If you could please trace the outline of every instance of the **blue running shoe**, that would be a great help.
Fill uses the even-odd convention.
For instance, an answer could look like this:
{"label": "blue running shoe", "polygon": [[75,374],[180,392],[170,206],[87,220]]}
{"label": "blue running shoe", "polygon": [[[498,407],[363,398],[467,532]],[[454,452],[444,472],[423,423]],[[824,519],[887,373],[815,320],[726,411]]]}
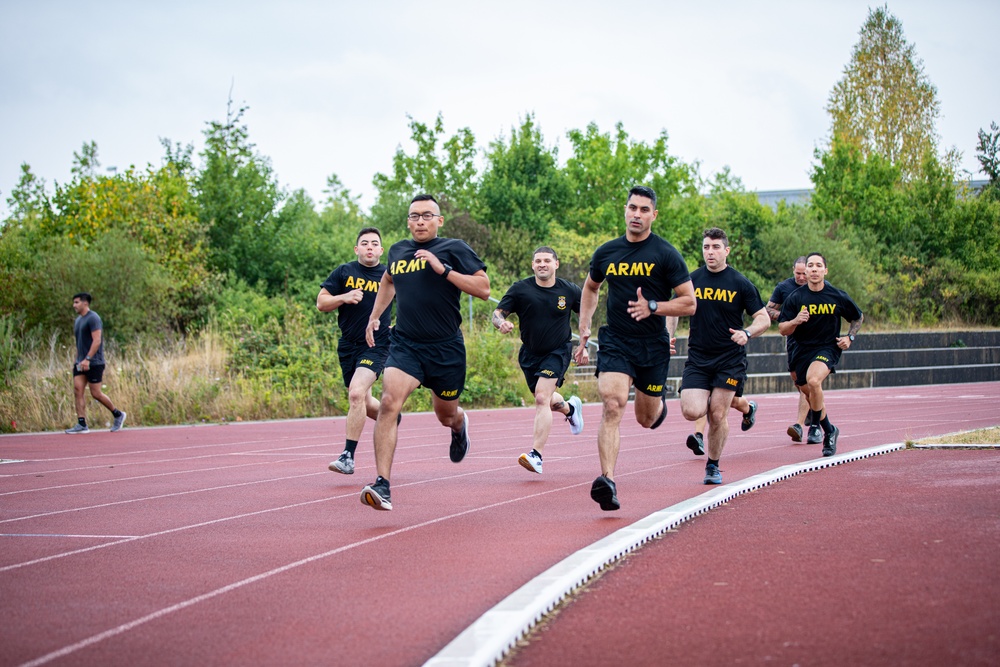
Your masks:
{"label": "blue running shoe", "polygon": [[722,484],[722,478],[720,469],[717,465],[710,463],[706,465],[704,481],[703,483],[707,485],[715,485]]}

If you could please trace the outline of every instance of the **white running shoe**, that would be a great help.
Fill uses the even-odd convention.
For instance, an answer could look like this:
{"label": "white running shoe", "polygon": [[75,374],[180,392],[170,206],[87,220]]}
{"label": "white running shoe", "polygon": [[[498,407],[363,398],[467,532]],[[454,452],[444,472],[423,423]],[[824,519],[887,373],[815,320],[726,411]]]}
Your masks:
{"label": "white running shoe", "polygon": [[526,469],[535,473],[542,474],[543,461],[537,451],[533,449],[528,453],[520,455],[519,460],[520,465]]}
{"label": "white running shoe", "polygon": [[570,424],[571,433],[574,435],[578,435],[583,431],[584,425],[584,418],[582,414],[582,403],[578,396],[573,396],[568,399],[569,404],[573,407],[573,413],[565,418]]}

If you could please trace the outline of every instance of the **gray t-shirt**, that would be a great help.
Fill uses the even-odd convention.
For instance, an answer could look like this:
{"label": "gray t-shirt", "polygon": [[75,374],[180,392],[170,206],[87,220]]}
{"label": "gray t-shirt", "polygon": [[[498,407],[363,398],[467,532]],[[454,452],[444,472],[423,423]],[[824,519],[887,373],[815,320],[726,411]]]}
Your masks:
{"label": "gray t-shirt", "polygon": [[[102,331],[102,321],[98,314],[90,309],[86,315],[77,316],[74,325],[74,333],[77,347],[76,364],[81,363],[87,355],[93,343],[93,331]],[[91,365],[106,365],[103,353],[103,335],[102,341],[97,350],[90,360]]]}

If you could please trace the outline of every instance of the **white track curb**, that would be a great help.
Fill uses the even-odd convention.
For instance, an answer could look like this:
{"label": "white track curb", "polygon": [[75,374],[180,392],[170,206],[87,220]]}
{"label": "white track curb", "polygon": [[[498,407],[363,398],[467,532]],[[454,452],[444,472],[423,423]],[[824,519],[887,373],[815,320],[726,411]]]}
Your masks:
{"label": "white track curb", "polygon": [[904,442],[871,448],[784,466],[735,482],[714,488],[693,498],[656,512],[576,552],[533,579],[489,610],[427,662],[424,667],[489,667],[497,664],[528,631],[571,592],[609,565],[646,542],[688,520],[743,494],[799,474],[904,449]]}

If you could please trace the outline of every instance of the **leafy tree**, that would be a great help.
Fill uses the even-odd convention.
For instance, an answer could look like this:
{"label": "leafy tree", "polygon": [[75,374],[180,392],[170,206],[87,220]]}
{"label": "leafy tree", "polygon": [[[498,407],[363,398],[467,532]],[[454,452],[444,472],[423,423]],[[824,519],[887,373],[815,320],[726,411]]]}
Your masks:
{"label": "leafy tree", "polygon": [[978,142],[976,152],[976,157],[981,166],[981,171],[989,178],[989,186],[988,191],[990,196],[996,199],[1000,199],[1000,126],[995,122],[991,122],[989,133],[981,128],[978,133]]}
{"label": "leafy tree", "polygon": [[870,11],[842,78],[833,88],[826,107],[832,118],[832,140],[848,143],[859,148],[863,157],[876,153],[901,170],[904,179],[915,177],[927,152],[935,152],[937,140],[935,122],[940,113],[937,90],[924,73],[922,61],[916,56],[915,47],[906,41],[901,22],[883,6]]}
{"label": "leafy tree", "polygon": [[571,192],[565,175],[557,163],[558,154],[556,149],[547,149],[532,115],[528,115],[519,127],[512,128],[509,144],[502,138],[491,143],[487,155],[487,166],[478,189],[478,200],[482,210],[478,218],[491,228],[502,225],[525,231],[536,240],[544,239],[552,223],[562,220],[570,203]]}
{"label": "leafy tree", "polygon": [[408,116],[412,140],[417,146],[416,154],[409,155],[399,146],[393,158],[392,175],[378,173],[372,178],[377,194],[371,213],[373,223],[386,233],[403,235],[406,231],[406,214],[410,200],[415,194],[426,193],[434,195],[441,205],[446,217],[473,209],[476,196],[476,155],[475,138],[469,128],[463,128],[445,140],[443,116],[439,113],[433,126],[418,122]]}

